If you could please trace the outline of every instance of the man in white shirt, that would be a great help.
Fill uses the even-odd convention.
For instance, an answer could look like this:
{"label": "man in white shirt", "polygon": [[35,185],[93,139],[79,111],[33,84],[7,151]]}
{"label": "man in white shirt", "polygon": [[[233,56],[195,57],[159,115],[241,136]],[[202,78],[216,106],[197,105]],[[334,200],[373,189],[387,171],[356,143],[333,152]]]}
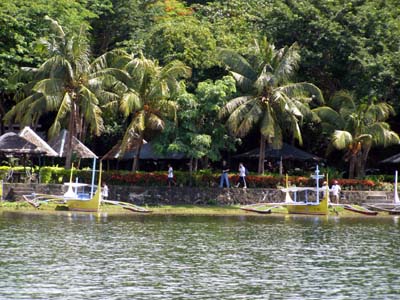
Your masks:
{"label": "man in white shirt", "polygon": [[334,183],[331,188],[333,199],[331,200],[335,201],[336,199],[336,204],[340,203],[339,202],[341,188],[340,185],[339,185],[337,180],[334,180]]}
{"label": "man in white shirt", "polygon": [[170,188],[172,184],[176,185],[176,182],[174,180],[173,169],[171,165],[172,164],[168,164],[168,185]]}

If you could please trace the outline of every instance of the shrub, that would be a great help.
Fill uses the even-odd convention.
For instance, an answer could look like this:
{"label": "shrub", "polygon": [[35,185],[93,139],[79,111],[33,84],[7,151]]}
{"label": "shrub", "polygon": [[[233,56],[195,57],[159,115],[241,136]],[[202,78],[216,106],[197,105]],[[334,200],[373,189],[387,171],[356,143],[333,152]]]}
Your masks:
{"label": "shrub", "polygon": [[[167,186],[167,172],[163,171],[155,172],[137,172],[135,173],[127,171],[103,171],[101,179],[111,185],[122,185],[151,186]],[[388,190],[393,186],[394,179],[393,175],[371,175],[362,180],[356,179],[337,179],[343,190],[367,190],[365,189]],[[219,187],[220,173],[213,173],[209,170],[205,170],[197,172],[193,172],[190,176],[189,172],[181,171],[175,171],[174,174],[178,186],[209,187]],[[248,187],[253,188],[275,188],[285,186],[286,177],[273,174],[263,175],[264,176],[250,174],[246,179]],[[68,182],[70,178],[70,170],[55,166],[50,167],[35,167],[35,171],[39,170],[42,183],[59,183]],[[288,178],[290,185],[303,186],[314,186],[315,182],[313,178],[302,176],[289,176]],[[78,177],[80,182],[91,183],[92,172],[89,168],[82,170],[74,170],[73,175],[73,181]],[[10,168],[9,166],[0,166],[0,175],[4,179]],[[230,174],[229,178],[232,185],[237,183],[239,178],[238,175]],[[17,171],[24,171],[24,166],[12,168]],[[329,184],[332,185],[332,179]]]}

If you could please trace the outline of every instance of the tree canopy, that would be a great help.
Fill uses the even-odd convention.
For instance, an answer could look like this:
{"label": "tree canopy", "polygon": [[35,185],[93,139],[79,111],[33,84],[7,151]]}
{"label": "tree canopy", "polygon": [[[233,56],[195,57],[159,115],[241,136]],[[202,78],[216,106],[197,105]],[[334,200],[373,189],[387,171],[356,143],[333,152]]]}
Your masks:
{"label": "tree canopy", "polygon": [[[307,82],[320,89],[325,98],[329,99],[339,91],[346,90],[353,92],[356,108],[368,99],[376,99],[393,107],[393,112],[385,122],[396,125],[400,106],[397,98],[400,93],[400,64],[398,58],[400,50],[400,7],[397,0],[330,0],[326,1],[312,0],[297,1],[291,0],[224,0],[216,1],[176,0],[61,0],[54,2],[43,0],[3,0],[0,4],[0,114],[2,118],[16,105],[21,107],[21,95],[29,88],[39,91],[39,78],[29,82],[18,76],[20,70],[39,69],[50,57],[43,49],[41,41],[51,38],[45,16],[55,20],[70,36],[79,36],[82,27],[87,28],[86,35],[88,50],[87,64],[91,65],[113,51],[124,51],[135,56],[141,55],[162,68],[178,60],[192,70],[192,77],[186,78],[180,95],[174,95],[171,99],[186,111],[177,111],[177,118],[188,133],[196,134],[179,147],[185,148],[194,143],[199,146],[195,158],[206,152],[213,159],[219,159],[225,150],[211,142],[226,136],[226,152],[233,151],[230,143],[246,140],[246,145],[255,146],[261,142],[250,129],[249,134],[232,134],[233,122],[240,123],[238,119],[230,121],[230,133],[221,120],[215,123],[212,131],[202,126],[195,128],[183,124],[192,118],[197,122],[205,115],[214,120],[214,107],[229,99],[220,93],[227,82],[226,62],[219,55],[219,49],[228,49],[247,60],[254,41],[264,37],[279,50],[295,45],[298,56],[296,65],[297,69],[290,82]],[[107,128],[107,136],[117,136],[128,129],[136,112],[132,110],[129,114],[111,108],[111,103],[118,103],[116,97],[122,97],[121,88],[128,71],[121,64],[119,76],[114,77],[107,75],[103,78],[104,90],[97,100],[104,124],[98,128]],[[307,113],[308,122],[298,122],[295,127],[282,126],[281,136],[284,141],[301,144],[299,133],[303,126],[313,128],[314,139],[322,140],[317,122]],[[50,128],[54,114],[31,115],[37,124],[42,123],[46,130]],[[171,143],[171,138],[184,134],[166,120],[165,129],[174,131],[164,142]],[[231,100],[246,94],[240,88],[228,95]],[[317,108],[320,104],[314,101],[309,103],[309,108]],[[311,136],[307,135],[305,145],[312,145]],[[196,114],[192,115],[186,110],[192,107],[196,108]],[[214,89],[218,90],[214,99],[209,92]],[[327,145],[332,141],[324,136]],[[22,117],[13,120],[22,123]],[[254,66],[252,61],[248,61],[249,65]],[[159,133],[151,132],[155,137]]]}

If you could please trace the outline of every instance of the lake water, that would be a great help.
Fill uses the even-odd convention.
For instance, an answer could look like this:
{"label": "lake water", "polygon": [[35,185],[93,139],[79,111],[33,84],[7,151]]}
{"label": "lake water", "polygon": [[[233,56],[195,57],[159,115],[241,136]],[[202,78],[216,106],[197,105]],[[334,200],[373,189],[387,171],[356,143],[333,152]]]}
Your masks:
{"label": "lake water", "polygon": [[354,218],[291,216],[287,215],[246,217],[167,216],[137,215],[111,216],[63,212],[53,215],[22,214],[0,211],[0,299],[400,299],[400,227],[398,217],[360,217]]}

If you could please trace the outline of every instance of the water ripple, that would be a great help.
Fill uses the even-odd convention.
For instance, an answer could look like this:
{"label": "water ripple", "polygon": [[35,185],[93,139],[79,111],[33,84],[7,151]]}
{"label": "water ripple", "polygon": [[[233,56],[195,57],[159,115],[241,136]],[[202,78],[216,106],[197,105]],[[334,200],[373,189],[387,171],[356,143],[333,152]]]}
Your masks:
{"label": "water ripple", "polygon": [[0,217],[0,299],[218,299],[398,299],[397,292],[400,288],[399,269],[399,225],[397,219],[385,218],[332,218],[285,216],[259,218],[239,217],[192,217],[128,216],[112,217],[62,213],[52,216],[29,216],[3,213]]}

